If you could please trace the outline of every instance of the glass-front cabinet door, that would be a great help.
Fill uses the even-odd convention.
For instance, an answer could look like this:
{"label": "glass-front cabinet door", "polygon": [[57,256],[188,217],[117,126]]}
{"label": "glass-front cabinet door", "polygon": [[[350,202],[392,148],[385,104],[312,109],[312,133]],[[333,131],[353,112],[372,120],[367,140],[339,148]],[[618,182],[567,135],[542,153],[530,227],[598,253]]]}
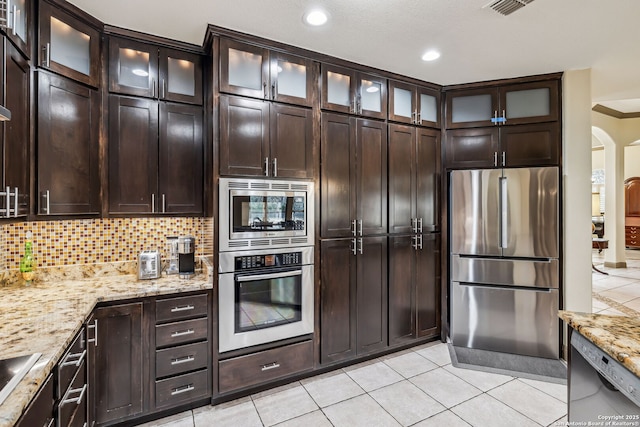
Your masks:
{"label": "glass-front cabinet door", "polygon": [[271,52],[271,68],[270,72],[271,80],[271,94],[270,99],[277,101],[286,102],[301,105],[311,106],[312,100],[312,95],[315,87],[313,77],[313,62],[305,58],[282,54],[282,53]]}
{"label": "glass-front cabinet door", "polygon": [[358,86],[357,114],[359,115],[378,118],[385,119],[387,115],[387,86],[386,79],[376,76],[359,73],[358,78]]}
{"label": "glass-front cabinet door", "polygon": [[385,119],[387,112],[387,80],[377,76],[357,72],[354,70],[323,63],[321,69],[322,79],[321,108],[323,109],[358,115]]}
{"label": "glass-front cabinet door", "polygon": [[159,58],[159,98],[165,100],[189,103],[201,105],[203,101],[202,78],[202,63],[200,55],[183,52],[177,50],[161,48]]}
{"label": "glass-front cabinet door", "polygon": [[46,2],[40,1],[40,38],[39,43],[40,63],[41,67],[46,68],[75,80],[95,87],[99,86],[100,68],[99,58],[100,52],[100,35],[98,30],[90,25],[71,16]]}
{"label": "glass-front cabinet door", "polygon": [[6,10],[5,14],[6,20],[6,34],[27,58],[31,57],[31,43],[32,32],[30,31],[32,18],[32,1],[24,0],[6,0]]}
{"label": "glass-front cabinet door", "polygon": [[355,89],[356,85],[355,71],[327,64],[322,64],[321,68],[322,78],[321,108],[328,110],[354,114],[356,109]]}
{"label": "glass-front cabinet door", "polygon": [[501,110],[499,114],[503,114],[504,109],[505,125],[514,124],[523,124],[550,121],[555,121],[558,119],[559,89],[559,80],[545,81],[512,85],[501,88],[500,95],[500,100]]}
{"label": "glass-front cabinet door", "polygon": [[417,110],[415,93],[416,91],[416,86],[405,83],[396,81],[389,81],[389,120],[405,123],[414,124],[417,122]]}
{"label": "glass-front cabinet door", "polygon": [[493,126],[499,110],[498,92],[497,88],[486,88],[481,89],[465,90],[446,92],[446,105],[447,113],[446,124],[449,129],[459,128]]}
{"label": "glass-front cabinet door", "polygon": [[242,43],[227,39],[222,38],[220,41],[220,84],[219,91],[224,92],[257,98],[270,99],[272,89],[269,82],[269,54],[267,49]]}
{"label": "glass-front cabinet door", "polygon": [[146,97],[157,97],[157,88],[158,74],[157,59],[158,51],[157,47],[130,40],[113,37],[109,40],[109,90],[113,92]]}

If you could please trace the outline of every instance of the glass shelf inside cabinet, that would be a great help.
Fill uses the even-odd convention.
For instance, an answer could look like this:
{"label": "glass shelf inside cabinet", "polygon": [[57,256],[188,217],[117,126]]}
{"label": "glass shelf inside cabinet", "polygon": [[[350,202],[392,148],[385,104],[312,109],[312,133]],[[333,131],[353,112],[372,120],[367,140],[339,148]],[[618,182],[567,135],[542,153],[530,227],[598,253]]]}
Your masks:
{"label": "glass shelf inside cabinet", "polygon": [[149,88],[150,58],[149,52],[140,51],[127,48],[120,48],[119,51],[120,62],[119,79],[119,83],[124,86],[140,88]]}
{"label": "glass shelf inside cabinet", "polygon": [[51,61],[57,63],[86,75],[90,75],[90,36],[74,28],[62,21],[54,17],[51,17],[51,32],[50,57]]}

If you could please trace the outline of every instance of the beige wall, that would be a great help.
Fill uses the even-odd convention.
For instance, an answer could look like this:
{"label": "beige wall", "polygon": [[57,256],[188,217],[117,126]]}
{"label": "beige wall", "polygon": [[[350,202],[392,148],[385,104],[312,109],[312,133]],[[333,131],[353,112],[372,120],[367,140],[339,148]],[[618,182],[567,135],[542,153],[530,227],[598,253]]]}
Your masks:
{"label": "beige wall", "polygon": [[605,169],[605,150],[603,149],[592,150],[592,170]]}
{"label": "beige wall", "polygon": [[[624,175],[625,179],[632,177],[640,177],[640,145],[634,145],[625,147],[624,152]],[[640,138],[640,130],[638,134]]]}

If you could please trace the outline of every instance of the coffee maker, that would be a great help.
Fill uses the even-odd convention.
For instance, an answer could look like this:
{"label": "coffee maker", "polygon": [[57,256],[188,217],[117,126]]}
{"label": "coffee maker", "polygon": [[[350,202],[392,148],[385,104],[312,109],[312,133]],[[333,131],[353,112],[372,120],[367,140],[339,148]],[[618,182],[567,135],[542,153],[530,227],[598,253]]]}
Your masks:
{"label": "coffee maker", "polygon": [[178,269],[180,278],[189,279],[195,274],[195,238],[191,236],[180,236],[178,239]]}

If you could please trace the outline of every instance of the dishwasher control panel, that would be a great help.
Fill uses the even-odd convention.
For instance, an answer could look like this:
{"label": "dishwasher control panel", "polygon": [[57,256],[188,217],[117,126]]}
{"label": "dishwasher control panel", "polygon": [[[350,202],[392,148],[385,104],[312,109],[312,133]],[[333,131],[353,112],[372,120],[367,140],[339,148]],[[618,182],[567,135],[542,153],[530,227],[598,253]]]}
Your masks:
{"label": "dishwasher control panel", "polygon": [[576,331],[572,332],[571,344],[599,374],[618,390],[626,396],[637,405],[640,406],[640,379],[611,356]]}

